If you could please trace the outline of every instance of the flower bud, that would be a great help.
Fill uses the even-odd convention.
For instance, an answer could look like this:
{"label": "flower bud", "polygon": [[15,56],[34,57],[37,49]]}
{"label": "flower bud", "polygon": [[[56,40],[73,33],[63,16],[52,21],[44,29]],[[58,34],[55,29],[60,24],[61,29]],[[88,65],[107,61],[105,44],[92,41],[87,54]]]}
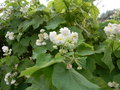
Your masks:
{"label": "flower bud", "polygon": [[72,64],[67,64],[66,70],[67,69],[71,69],[72,68]]}

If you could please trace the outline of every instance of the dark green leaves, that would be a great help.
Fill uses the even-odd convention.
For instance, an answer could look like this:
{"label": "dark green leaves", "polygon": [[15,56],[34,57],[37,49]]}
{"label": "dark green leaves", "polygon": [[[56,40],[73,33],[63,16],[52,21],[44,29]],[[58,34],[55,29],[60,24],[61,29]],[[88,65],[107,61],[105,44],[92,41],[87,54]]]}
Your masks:
{"label": "dark green leaves", "polygon": [[35,72],[43,68],[45,68],[53,64],[62,62],[63,61],[63,57],[59,54],[56,54],[54,58],[52,59],[50,54],[43,54],[45,53],[38,55],[37,60],[37,62],[35,66],[25,69],[27,70],[22,71],[20,76],[29,75],[29,76],[33,74]]}
{"label": "dark green leaves", "polygon": [[117,65],[120,71],[120,60],[117,60]]}
{"label": "dark green leaves", "polygon": [[51,29],[55,29],[61,24],[65,23],[65,22],[64,18],[60,17],[61,16],[57,16],[55,17],[50,21],[48,23],[46,27],[48,30]]}
{"label": "dark green leaves", "polygon": [[77,72],[73,69],[67,70],[65,66],[66,65],[60,64],[58,64],[54,66],[53,77],[52,75],[53,85],[55,85],[58,89],[59,90],[98,90],[99,87],[96,85],[87,80],[86,78],[79,73]]}
{"label": "dark green leaves", "polygon": [[42,18],[37,15],[32,19],[31,23],[34,29],[37,29],[40,25],[41,24],[44,22],[44,18]]}
{"label": "dark green leaves", "polygon": [[34,29],[37,29],[44,21],[44,19],[37,15],[35,16],[34,17],[32,20],[27,20],[21,23],[18,28],[19,30],[24,31],[26,30],[32,25]]}
{"label": "dark green leaves", "polygon": [[46,63],[50,62],[52,60],[52,56],[50,54],[46,54],[42,53],[38,55],[37,58],[36,64],[37,66],[41,66],[46,65]]}
{"label": "dark green leaves", "polygon": [[27,90],[50,90],[48,85],[43,76],[39,76],[39,77],[32,79],[32,83],[31,81],[32,85],[26,89]]}
{"label": "dark green leaves", "polygon": [[30,38],[31,37],[26,37],[22,39],[21,38],[20,44],[21,42],[21,45],[25,46],[29,46]]}
{"label": "dark green leaves", "polygon": [[0,60],[0,64],[5,64],[10,67],[14,67],[14,65],[19,63],[19,59],[15,56],[9,56],[7,57],[6,57]]}
{"label": "dark green leaves", "polygon": [[104,53],[104,58],[103,56],[102,60],[107,66],[110,70],[111,72],[114,68],[114,66],[112,60],[111,53],[112,55],[112,50],[110,46],[109,46],[107,47],[106,48],[106,49]]}
{"label": "dark green leaves", "polygon": [[36,47],[33,51],[33,59],[36,59],[38,55],[42,53],[46,53],[47,51],[45,48],[41,47]]}
{"label": "dark green leaves", "polygon": [[80,44],[77,48],[77,50],[78,54],[82,56],[94,54],[94,50],[93,47],[86,43],[84,43]]}
{"label": "dark green leaves", "polygon": [[22,60],[19,64],[17,69],[19,70],[17,71],[21,71],[20,72],[24,70],[29,67],[33,66],[34,65],[33,61],[32,61],[28,59],[26,59]]}
{"label": "dark green leaves", "polygon": [[19,56],[26,52],[27,52],[27,48],[19,43],[17,42],[15,42],[12,47],[13,49],[13,53]]}

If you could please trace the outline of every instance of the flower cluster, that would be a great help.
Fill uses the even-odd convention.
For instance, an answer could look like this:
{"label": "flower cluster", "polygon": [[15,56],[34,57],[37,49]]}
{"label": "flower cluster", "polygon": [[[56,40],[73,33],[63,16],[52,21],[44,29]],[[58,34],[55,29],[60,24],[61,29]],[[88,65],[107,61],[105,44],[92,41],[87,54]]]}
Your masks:
{"label": "flower cluster", "polygon": [[[11,14],[13,10],[13,8],[14,7],[10,6],[8,8],[4,10],[0,13],[0,17],[2,20],[6,20],[10,18],[9,17]],[[6,6],[4,5],[5,6],[1,8],[3,8]]]}
{"label": "flower cluster", "polygon": [[47,33],[46,33],[44,29],[41,29],[40,32],[40,34],[38,34],[39,39],[36,40],[36,44],[37,46],[41,46],[46,45],[46,42],[45,41],[49,39],[47,38],[49,38]]}
{"label": "flower cluster", "polygon": [[109,38],[111,38],[115,37],[115,36],[120,34],[120,24],[113,24],[109,23],[108,26],[105,27],[104,30],[106,34]]}
{"label": "flower cluster", "polygon": [[14,72],[13,74],[9,72],[9,73],[6,74],[4,80],[5,81],[7,85],[14,84],[15,84],[16,80],[12,79],[17,75],[17,72]]}
{"label": "flower cluster", "polygon": [[10,55],[11,55],[12,49],[10,49],[6,46],[3,46],[2,49],[4,53],[3,55],[5,56]]}
{"label": "flower cluster", "polygon": [[108,86],[112,88],[119,88],[119,84],[117,82],[113,81],[114,82],[108,82]]}
{"label": "flower cluster", "polygon": [[[52,41],[54,45],[55,44],[57,46],[63,46],[65,48],[71,49],[75,48],[75,46],[78,40],[78,33],[74,32],[72,32],[66,27],[60,29],[60,34],[56,34],[58,33],[54,31],[52,33],[51,31],[49,36],[51,43]],[[56,48],[55,45],[54,47]]]}
{"label": "flower cluster", "polygon": [[14,32],[10,32],[8,31],[5,36],[5,38],[8,38],[10,40],[14,40],[15,38]]}
{"label": "flower cluster", "polygon": [[30,5],[29,4],[25,6],[20,8],[20,11],[25,14],[28,12]]}

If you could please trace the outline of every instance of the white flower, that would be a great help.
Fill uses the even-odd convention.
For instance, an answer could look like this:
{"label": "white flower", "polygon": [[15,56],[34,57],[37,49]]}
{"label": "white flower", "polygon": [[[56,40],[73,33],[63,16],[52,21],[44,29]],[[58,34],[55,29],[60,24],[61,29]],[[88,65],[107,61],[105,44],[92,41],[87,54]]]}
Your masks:
{"label": "white flower", "polygon": [[40,30],[40,32],[42,33],[38,34],[39,39],[36,40],[36,45],[40,46],[48,44],[45,42],[49,37],[48,34],[44,32],[46,31],[43,29]]}
{"label": "white flower", "polygon": [[37,46],[41,46],[42,45],[41,40],[37,39],[39,40],[36,40],[36,44]]}
{"label": "white flower", "polygon": [[3,46],[2,48],[3,52],[8,52],[9,50],[10,49],[6,46]]}
{"label": "white flower", "polygon": [[108,26],[107,25],[104,29],[105,32],[108,37],[113,38],[110,36],[115,35],[116,35],[120,34],[120,24],[113,24],[109,23]]}
{"label": "white flower", "polygon": [[74,32],[72,32],[71,37],[74,42],[77,43],[78,39],[78,33]]}
{"label": "white flower", "polygon": [[30,6],[29,4],[25,6],[20,8],[20,11],[23,13],[27,13]]}
{"label": "white flower", "polygon": [[11,84],[13,84],[17,81],[12,79],[11,82]]}
{"label": "white flower", "polygon": [[14,40],[14,33],[12,32],[10,33],[8,38],[11,40]]}
{"label": "white flower", "polygon": [[42,45],[46,45],[46,42],[42,42]]}
{"label": "white flower", "polygon": [[71,34],[70,30],[66,27],[60,29],[60,33],[65,36],[69,36]]}
{"label": "white flower", "polygon": [[43,33],[44,39],[47,40],[48,38],[49,37],[47,33]]}
{"label": "white flower", "polygon": [[41,43],[44,39],[44,38],[43,34],[38,34],[39,40]]}
{"label": "white flower", "polygon": [[119,84],[117,82],[113,81],[114,82],[108,82],[108,86],[112,88],[112,87],[117,88],[119,87]]}
{"label": "white flower", "polygon": [[2,49],[4,53],[3,55],[6,56],[11,54],[12,50],[13,49],[9,49],[7,46],[3,46]]}
{"label": "white flower", "polygon": [[41,29],[40,31],[41,33],[45,32],[45,29]]}
{"label": "white flower", "polygon": [[10,32],[8,31],[5,36],[5,38],[8,38],[10,40],[14,40],[15,37],[13,32]]}
{"label": "white flower", "polygon": [[60,46],[61,45],[67,48],[72,49],[74,48],[76,43],[77,43],[78,39],[78,33],[76,32],[69,32],[71,31],[67,28],[65,27],[60,29],[60,34],[58,34],[54,31],[49,33],[51,34],[49,36],[51,42],[53,42],[53,44],[57,45],[55,46]]}
{"label": "white flower", "polygon": [[66,39],[64,37],[62,34],[58,34],[57,37],[56,37],[54,42],[52,42],[58,45],[63,45],[64,44]]}
{"label": "white flower", "polygon": [[114,86],[113,82],[108,82],[108,86],[110,87],[114,87]]}
{"label": "white flower", "polygon": [[11,75],[10,71],[9,73],[6,74],[4,80],[5,81],[8,86],[9,84],[9,78]]}
{"label": "white flower", "polygon": [[54,31],[52,32],[50,32],[49,37],[52,42],[54,42],[56,37],[57,37],[57,33]]}
{"label": "white flower", "polygon": [[10,72],[6,74],[4,80],[5,81],[7,85],[12,84],[13,84],[17,81],[13,79],[13,78],[19,73],[15,72],[12,74]]}

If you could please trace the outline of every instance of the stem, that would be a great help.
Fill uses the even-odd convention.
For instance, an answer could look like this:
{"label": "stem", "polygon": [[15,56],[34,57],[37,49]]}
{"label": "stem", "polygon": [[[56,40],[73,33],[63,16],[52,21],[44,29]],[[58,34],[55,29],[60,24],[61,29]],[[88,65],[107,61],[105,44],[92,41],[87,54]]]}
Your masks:
{"label": "stem", "polygon": [[76,26],[77,26],[85,32],[86,32],[88,36],[92,36],[91,35],[85,28],[80,25],[75,21]]}

